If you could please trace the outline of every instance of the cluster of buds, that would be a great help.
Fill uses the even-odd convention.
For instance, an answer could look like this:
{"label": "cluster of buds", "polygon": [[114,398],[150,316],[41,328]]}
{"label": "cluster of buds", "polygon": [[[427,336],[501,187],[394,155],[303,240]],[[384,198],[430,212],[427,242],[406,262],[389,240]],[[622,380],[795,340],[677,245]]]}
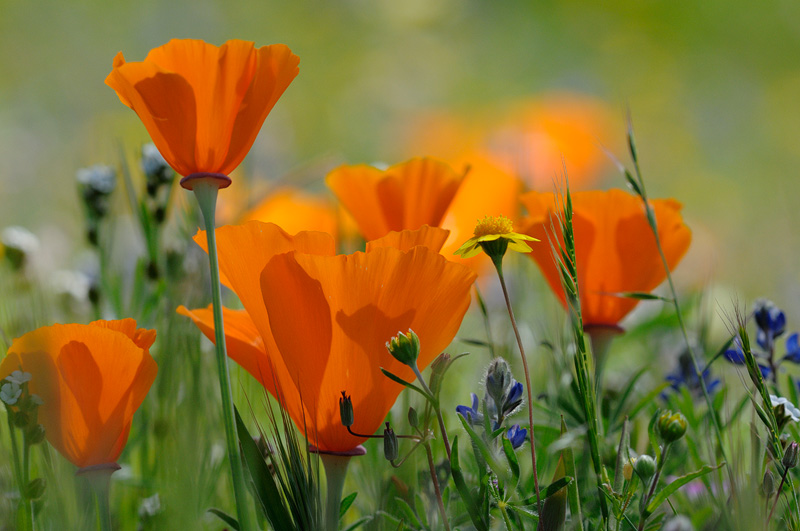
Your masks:
{"label": "cluster of buds", "polygon": [[110,197],[116,186],[116,172],[112,167],[98,164],[90,167],[79,169],[76,175],[82,200],[87,223],[87,240],[96,247],[99,243],[98,234],[100,222],[104,219],[109,210]]}

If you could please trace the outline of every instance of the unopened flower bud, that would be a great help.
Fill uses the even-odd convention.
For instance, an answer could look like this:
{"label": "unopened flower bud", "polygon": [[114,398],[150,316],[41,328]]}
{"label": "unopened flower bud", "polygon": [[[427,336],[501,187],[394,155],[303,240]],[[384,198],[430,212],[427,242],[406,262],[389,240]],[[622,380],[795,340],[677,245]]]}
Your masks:
{"label": "unopened flower bud", "polygon": [[45,428],[40,424],[35,424],[28,427],[25,432],[25,440],[28,445],[35,445],[41,443],[45,438]]}
{"label": "unopened flower bud", "polygon": [[685,434],[687,427],[687,421],[684,415],[680,412],[674,413],[667,411],[660,415],[657,424],[658,431],[665,443],[671,443],[677,441]]}
{"label": "unopened flower bud", "polygon": [[626,481],[630,481],[633,475],[633,465],[635,461],[633,458],[629,458],[623,465],[623,476]]}
{"label": "unopened flower bud", "polygon": [[762,480],[762,482],[759,488],[760,495],[766,498],[770,498],[774,494],[775,490],[775,485],[774,476],[771,471],[767,469]]}
{"label": "unopened flower bud", "polygon": [[28,500],[36,500],[42,497],[45,491],[46,485],[44,478],[35,478],[28,483],[24,488],[22,493],[24,498]]}
{"label": "unopened flower bud", "polygon": [[392,461],[398,458],[399,450],[398,439],[387,421],[383,436],[384,444],[384,455],[387,460]]}
{"label": "unopened flower bud", "polygon": [[487,370],[486,379],[486,389],[488,396],[494,400],[495,404],[502,405],[506,391],[510,385],[513,378],[511,374],[509,366],[505,359],[497,357],[491,362]]}
{"label": "unopened flower bud", "polygon": [[346,427],[351,426],[354,422],[354,414],[351,400],[351,396],[346,395],[345,391],[342,391],[341,394],[342,395],[339,399],[339,403],[341,423]]}
{"label": "unopened flower bud", "polygon": [[15,412],[13,419],[13,423],[16,427],[20,428],[24,428],[28,426],[30,422],[30,415],[25,411],[20,410]]}
{"label": "unopened flower bud", "polygon": [[417,427],[419,424],[419,420],[417,411],[412,407],[409,407],[408,413],[408,417],[409,425],[413,427]]}
{"label": "unopened flower bud", "polygon": [[451,355],[447,353],[442,353],[430,364],[431,372],[429,386],[434,396],[437,396],[442,384],[444,376],[452,361]]}
{"label": "unopened flower bud", "polygon": [[782,464],[785,468],[789,469],[797,466],[798,460],[798,442],[793,442],[788,445],[786,449],[782,460]]}
{"label": "unopened flower bud", "polygon": [[641,455],[636,460],[634,464],[634,469],[641,479],[645,482],[655,474],[656,468],[656,462],[650,455]]}
{"label": "unopened flower bud", "polygon": [[397,336],[393,337],[386,344],[386,348],[393,357],[402,363],[413,367],[415,364],[420,351],[420,342],[418,337],[410,328],[407,335],[399,331]]}

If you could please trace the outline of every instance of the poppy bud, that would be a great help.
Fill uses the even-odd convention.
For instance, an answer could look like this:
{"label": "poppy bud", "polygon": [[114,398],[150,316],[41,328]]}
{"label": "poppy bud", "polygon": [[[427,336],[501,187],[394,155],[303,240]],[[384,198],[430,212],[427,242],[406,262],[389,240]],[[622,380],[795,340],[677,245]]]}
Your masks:
{"label": "poppy bud", "polygon": [[671,443],[677,441],[685,434],[687,427],[687,421],[685,417],[681,412],[673,413],[670,411],[666,411],[660,415],[657,424],[658,431],[665,443]]}
{"label": "poppy bud", "polygon": [[354,422],[354,414],[351,400],[351,396],[346,395],[345,391],[342,391],[341,394],[342,395],[339,399],[340,415],[342,425],[346,427],[351,426]]}
{"label": "poppy bud", "polygon": [[416,365],[416,361],[420,351],[420,344],[418,336],[409,328],[408,335],[398,331],[397,336],[393,337],[386,344],[386,348],[393,357],[402,363],[412,367]]}
{"label": "poppy bud", "polygon": [[24,498],[28,500],[35,500],[40,498],[43,496],[46,486],[46,481],[42,478],[35,478],[28,483],[24,488],[22,493]]}
{"label": "poppy bud", "polygon": [[646,482],[655,474],[656,468],[656,462],[650,455],[641,455],[636,460],[634,464],[634,469],[641,479]]}
{"label": "poppy bud", "polygon": [[786,449],[782,461],[782,465],[787,469],[793,468],[797,466],[798,460],[798,442],[792,442]]}
{"label": "poppy bud", "polygon": [[431,364],[431,372],[429,386],[432,392],[435,396],[438,395],[445,373],[452,362],[452,357],[447,353],[441,353]]}
{"label": "poppy bud", "polygon": [[418,413],[417,412],[413,407],[409,407],[408,414],[408,419],[410,426],[415,427],[419,425]]}
{"label": "poppy bud", "polygon": [[387,421],[383,436],[384,444],[384,455],[387,460],[392,461],[397,459],[399,452],[398,441],[396,436],[389,423]]}

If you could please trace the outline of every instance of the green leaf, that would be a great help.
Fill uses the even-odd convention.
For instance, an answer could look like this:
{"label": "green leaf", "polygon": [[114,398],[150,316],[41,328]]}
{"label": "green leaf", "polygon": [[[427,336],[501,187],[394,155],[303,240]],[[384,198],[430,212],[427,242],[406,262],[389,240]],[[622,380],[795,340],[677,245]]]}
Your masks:
{"label": "green leaf", "polygon": [[520,467],[511,441],[506,437],[502,437],[502,446],[511,471],[514,485],[518,482],[520,474]]}
{"label": "green leaf", "polygon": [[359,492],[354,492],[341,500],[339,512],[339,518],[341,519],[345,514],[355,500]]}
{"label": "green leaf", "polygon": [[[555,481],[546,487],[542,487],[540,491],[541,499],[545,500],[558,492],[565,487],[573,483],[573,478],[565,476]],[[515,503],[509,503],[508,506],[515,505],[519,506],[536,505],[537,502],[535,494]]]}
{"label": "green leaf", "polygon": [[504,482],[509,479],[509,470],[504,466],[499,463],[493,451],[488,446],[481,436],[478,435],[463,416],[457,415],[472,441],[474,446],[476,447],[487,464],[498,477]]}
{"label": "green leaf", "polygon": [[219,509],[215,508],[211,508],[206,511],[215,515],[229,526],[235,531],[239,531],[240,527],[238,522],[235,518]]}
{"label": "green leaf", "polygon": [[[583,521],[580,501],[578,481],[570,481],[568,488],[568,498],[571,514],[571,520],[575,527],[576,531],[583,531]],[[567,446],[562,451],[562,455],[564,459],[565,471],[565,477],[577,477],[574,458],[573,451],[571,446]],[[561,419],[561,432],[562,438],[567,432],[567,428],[562,414]]]}
{"label": "green leaf", "polygon": [[434,398],[422,389],[419,387],[395,375],[389,371],[381,367],[380,369],[383,374],[390,379],[400,384],[421,394],[432,403],[434,403]]}
{"label": "green leaf", "polygon": [[343,531],[353,531],[367,523],[371,522],[375,518],[371,516],[366,516],[359,519],[355,522],[344,529]]}
{"label": "green leaf", "polygon": [[630,298],[640,300],[659,300],[665,302],[671,303],[674,301],[670,298],[657,295],[647,292],[619,292],[613,294],[616,296],[626,298]]}
{"label": "green leaf", "polygon": [[467,510],[469,516],[473,524],[478,531],[488,531],[488,524],[483,518],[479,510],[479,502],[475,500],[466,483],[460,467],[458,449],[458,435],[453,438],[450,460],[451,474],[456,488]]}
{"label": "green leaf", "polygon": [[238,437],[246,467],[250,474],[255,495],[265,516],[275,529],[293,529],[295,526],[273,477],[261,453],[244,424],[236,408],[234,410]]}
{"label": "green leaf", "polygon": [[[540,518],[542,531],[562,531],[566,520],[567,498],[567,494],[566,489],[562,487],[544,501]],[[553,477],[554,482],[564,478],[565,470],[564,462],[562,453],[559,459],[556,470]]]}
{"label": "green leaf", "polygon": [[644,512],[643,516],[646,517],[650,515],[671,495],[681,487],[691,481],[717,469],[727,464],[723,462],[716,466],[706,465],[699,470],[679,477],[669,484],[656,494],[655,494]]}

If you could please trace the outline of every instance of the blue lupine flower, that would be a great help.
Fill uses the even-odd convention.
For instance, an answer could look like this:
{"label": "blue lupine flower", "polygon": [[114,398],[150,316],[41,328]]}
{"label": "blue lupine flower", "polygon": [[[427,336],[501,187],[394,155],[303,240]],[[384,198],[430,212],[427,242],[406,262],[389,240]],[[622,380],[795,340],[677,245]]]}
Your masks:
{"label": "blue lupine flower", "polygon": [[527,429],[521,428],[519,424],[515,424],[508,429],[506,433],[506,437],[508,438],[511,443],[513,448],[517,449],[522,446],[525,441],[527,434]]}
{"label": "blue lupine flower", "polygon": [[472,408],[462,405],[458,405],[456,408],[457,413],[463,417],[472,425],[480,425],[483,421],[483,416],[480,412],[480,409],[478,397],[475,393],[471,393],[472,401]]}
{"label": "blue lupine flower", "polygon": [[800,344],[799,337],[798,333],[794,333],[788,337],[785,344],[786,348],[786,354],[783,359],[784,360],[789,361],[793,363],[800,364]]}
{"label": "blue lupine flower", "polygon": [[503,406],[503,412],[504,416],[510,415],[522,402],[522,396],[524,388],[522,383],[516,381],[511,387],[505,399]]}
{"label": "blue lupine flower", "polygon": [[[723,355],[726,360],[737,365],[745,365],[745,359],[740,337],[735,337],[733,343],[734,348],[727,349]],[[759,363],[759,367],[762,374],[762,378],[768,378],[772,370],[766,365]],[[788,346],[788,339],[787,344]]]}
{"label": "blue lupine flower", "polygon": [[[678,357],[678,367],[672,372],[667,375],[665,379],[670,383],[670,388],[678,392],[681,386],[686,386],[691,391],[700,395],[701,389],[700,381],[695,372],[689,354],[685,352]],[[706,367],[701,374],[707,390],[711,395],[721,383],[721,380],[717,378],[712,378],[709,367]],[[666,401],[666,394],[662,393],[660,397]]]}
{"label": "blue lupine flower", "polygon": [[772,352],[774,345],[774,340],[785,332],[786,320],[784,312],[777,307],[773,302],[766,299],[759,299],[755,301],[753,313],[758,328],[757,339],[758,344],[765,350]]}

